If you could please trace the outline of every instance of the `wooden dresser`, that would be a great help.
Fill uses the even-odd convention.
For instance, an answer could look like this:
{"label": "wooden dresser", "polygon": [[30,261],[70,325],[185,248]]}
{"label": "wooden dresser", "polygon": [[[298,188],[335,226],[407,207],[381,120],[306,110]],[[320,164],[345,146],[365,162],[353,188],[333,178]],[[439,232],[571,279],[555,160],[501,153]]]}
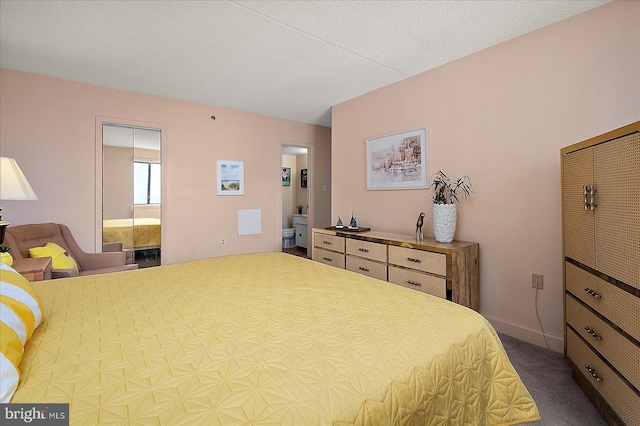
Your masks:
{"label": "wooden dresser", "polygon": [[313,243],[313,260],[340,268],[344,268],[376,278],[445,298],[478,311],[479,307],[479,243],[456,241],[450,243],[439,243],[434,239],[426,238],[419,243],[410,235],[371,231],[365,233],[314,228],[312,233]]}
{"label": "wooden dresser", "polygon": [[565,324],[565,357],[573,371],[574,378],[610,425],[640,425],[640,121],[561,150],[563,239],[564,300]]}

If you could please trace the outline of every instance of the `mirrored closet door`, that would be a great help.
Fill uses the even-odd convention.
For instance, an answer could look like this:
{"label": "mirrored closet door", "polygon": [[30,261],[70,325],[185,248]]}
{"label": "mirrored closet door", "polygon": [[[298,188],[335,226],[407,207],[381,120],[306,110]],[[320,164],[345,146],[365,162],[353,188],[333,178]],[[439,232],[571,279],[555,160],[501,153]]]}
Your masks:
{"label": "mirrored closet door", "polygon": [[103,251],[110,251],[121,243],[123,249],[132,251],[133,261],[141,268],[161,265],[161,174],[161,130],[103,123],[102,128],[102,237]]}

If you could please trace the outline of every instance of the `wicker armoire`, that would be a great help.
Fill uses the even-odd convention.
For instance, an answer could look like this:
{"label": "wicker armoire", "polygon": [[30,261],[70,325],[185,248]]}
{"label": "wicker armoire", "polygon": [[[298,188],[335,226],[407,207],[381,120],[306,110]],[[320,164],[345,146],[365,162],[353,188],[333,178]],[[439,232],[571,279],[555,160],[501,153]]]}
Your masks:
{"label": "wicker armoire", "polygon": [[639,121],[561,150],[563,251],[565,334],[565,357],[573,372],[573,377],[610,425],[640,425],[640,125]]}

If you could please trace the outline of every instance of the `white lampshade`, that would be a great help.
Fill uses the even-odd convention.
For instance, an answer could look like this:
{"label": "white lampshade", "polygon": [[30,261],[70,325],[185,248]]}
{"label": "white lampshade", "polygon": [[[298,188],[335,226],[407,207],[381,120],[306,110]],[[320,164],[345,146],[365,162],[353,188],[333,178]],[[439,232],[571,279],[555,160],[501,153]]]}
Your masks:
{"label": "white lampshade", "polygon": [[4,157],[0,157],[0,200],[37,200],[38,198],[25,177],[17,163],[13,158]]}

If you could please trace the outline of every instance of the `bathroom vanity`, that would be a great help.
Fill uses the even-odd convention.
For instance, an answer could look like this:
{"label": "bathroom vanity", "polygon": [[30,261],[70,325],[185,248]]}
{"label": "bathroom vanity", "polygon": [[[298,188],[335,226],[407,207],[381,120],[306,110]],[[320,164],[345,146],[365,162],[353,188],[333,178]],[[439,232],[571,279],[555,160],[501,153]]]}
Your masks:
{"label": "bathroom vanity", "polygon": [[307,243],[308,221],[308,215],[304,214],[294,214],[292,220],[293,226],[296,232],[295,237],[296,244],[298,247],[307,248]]}

